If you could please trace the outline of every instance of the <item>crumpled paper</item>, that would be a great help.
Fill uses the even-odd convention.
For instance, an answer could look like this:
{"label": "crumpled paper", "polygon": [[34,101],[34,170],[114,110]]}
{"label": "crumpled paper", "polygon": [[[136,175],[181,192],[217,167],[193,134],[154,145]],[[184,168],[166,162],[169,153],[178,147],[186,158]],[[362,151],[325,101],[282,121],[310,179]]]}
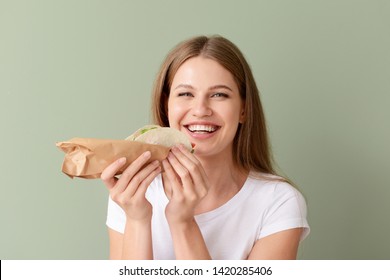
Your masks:
{"label": "crumpled paper", "polygon": [[62,171],[71,178],[76,177],[91,179],[100,178],[101,174],[105,168],[116,160],[122,157],[126,157],[126,164],[120,169],[116,175],[120,175],[129,165],[143,153],[147,151],[151,151],[151,157],[146,164],[147,164],[155,160],[161,161],[167,157],[169,152],[170,148],[163,146],[143,143],[141,142],[125,140],[102,139],[90,138],[74,138],[67,141],[59,142],[55,145],[65,153],[65,156],[62,167]]}

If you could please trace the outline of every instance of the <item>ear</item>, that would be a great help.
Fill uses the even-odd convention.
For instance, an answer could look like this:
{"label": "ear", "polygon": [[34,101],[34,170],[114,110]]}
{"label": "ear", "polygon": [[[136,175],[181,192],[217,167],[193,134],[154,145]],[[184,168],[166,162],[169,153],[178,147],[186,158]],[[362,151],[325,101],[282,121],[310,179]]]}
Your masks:
{"label": "ear", "polygon": [[240,122],[241,124],[245,122],[246,118],[245,109],[245,103],[243,103],[241,109],[239,120],[239,124]]}
{"label": "ear", "polygon": [[246,118],[245,113],[246,112],[242,111],[239,119],[239,123],[241,123],[241,124],[245,122],[245,116]]}

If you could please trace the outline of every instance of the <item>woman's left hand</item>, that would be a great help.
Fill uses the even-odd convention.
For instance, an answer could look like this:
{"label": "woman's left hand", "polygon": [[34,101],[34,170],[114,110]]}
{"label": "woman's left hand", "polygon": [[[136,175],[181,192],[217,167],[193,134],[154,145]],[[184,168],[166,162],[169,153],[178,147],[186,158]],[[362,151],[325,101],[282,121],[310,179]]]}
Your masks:
{"label": "woman's left hand", "polygon": [[171,195],[170,200],[166,208],[165,213],[168,221],[171,225],[173,224],[184,223],[193,221],[195,210],[196,207],[207,194],[209,186],[206,174],[201,164],[196,157],[181,145],[172,148],[167,159],[162,162],[171,190]]}

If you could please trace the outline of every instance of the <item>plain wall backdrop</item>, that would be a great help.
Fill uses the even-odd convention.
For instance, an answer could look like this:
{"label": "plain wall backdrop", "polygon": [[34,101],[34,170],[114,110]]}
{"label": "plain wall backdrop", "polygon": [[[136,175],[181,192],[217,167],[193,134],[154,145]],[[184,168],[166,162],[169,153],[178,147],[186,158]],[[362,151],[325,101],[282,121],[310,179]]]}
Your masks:
{"label": "plain wall backdrop", "polygon": [[108,192],[99,180],[70,179],[60,172],[64,154],[55,147],[55,143],[75,137],[125,138],[139,127],[150,122],[150,95],[155,75],[167,52],[180,41],[196,35],[220,34],[233,41],[242,51],[250,63],[259,87],[268,122],[275,158],[281,170],[297,184],[307,199],[311,234],[301,245],[299,259],[390,259],[390,221],[390,147],[390,2],[385,0],[269,1],[198,0],[194,1],[171,0],[161,1],[126,0],[45,0],[0,0],[0,125],[1,129],[0,180],[0,259],[108,259],[108,238],[105,224]]}

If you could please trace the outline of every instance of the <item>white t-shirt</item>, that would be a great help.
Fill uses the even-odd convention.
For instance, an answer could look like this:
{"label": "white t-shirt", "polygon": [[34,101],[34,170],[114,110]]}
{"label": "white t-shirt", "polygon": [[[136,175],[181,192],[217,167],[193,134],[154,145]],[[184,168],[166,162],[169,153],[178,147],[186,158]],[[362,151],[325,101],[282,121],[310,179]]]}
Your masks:
{"label": "white t-shirt", "polygon": [[[211,211],[194,216],[201,231],[210,254],[213,259],[231,259],[235,260],[247,258],[256,241],[261,238],[283,230],[300,227],[304,228],[301,238],[302,241],[309,233],[310,229],[306,218],[307,212],[305,200],[299,191],[287,183],[273,180],[260,179],[249,176],[240,191],[223,205]],[[153,205],[152,230],[152,238],[154,259],[175,259],[173,244],[168,224],[165,215],[165,208],[169,201],[164,191],[161,175],[159,175],[151,184],[146,193],[147,200]],[[122,233],[124,232],[126,218],[123,210],[109,197],[107,220],[107,227]]]}

